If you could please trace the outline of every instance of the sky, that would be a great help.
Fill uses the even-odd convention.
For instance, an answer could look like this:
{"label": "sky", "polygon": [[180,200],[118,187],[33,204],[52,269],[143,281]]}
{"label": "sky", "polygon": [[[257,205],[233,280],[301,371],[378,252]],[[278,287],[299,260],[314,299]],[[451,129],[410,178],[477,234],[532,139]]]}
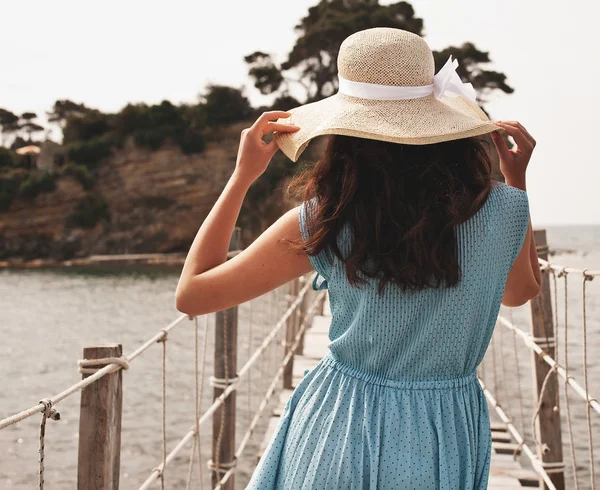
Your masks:
{"label": "sky", "polygon": [[[19,113],[30,111],[43,115],[57,99],[67,98],[104,111],[117,111],[129,102],[157,103],[166,98],[174,103],[195,101],[208,82],[240,87],[255,105],[270,102],[253,89],[243,57],[257,50],[271,53],[282,62],[296,41],[294,26],[318,0],[236,0],[204,1],[108,0],[93,3],[76,0],[35,0],[24,2],[0,0],[4,20],[0,34],[2,53],[0,73],[0,107]],[[592,0],[572,0],[567,3],[556,0],[412,0],[416,15],[424,19],[424,38],[433,50],[469,41],[490,54],[490,68],[505,73],[514,94],[497,94],[485,106],[493,120],[519,120],[538,142],[528,167],[527,187],[533,227],[562,224],[600,224],[600,164],[595,143],[600,97],[595,85],[600,78],[600,65],[597,61],[600,44],[596,31],[600,4]]]}

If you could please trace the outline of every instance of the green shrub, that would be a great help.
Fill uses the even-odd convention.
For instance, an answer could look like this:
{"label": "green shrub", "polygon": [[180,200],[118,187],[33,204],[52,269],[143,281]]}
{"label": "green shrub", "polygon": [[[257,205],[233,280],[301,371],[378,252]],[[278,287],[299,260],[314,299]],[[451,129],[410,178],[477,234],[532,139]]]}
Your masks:
{"label": "green shrub", "polygon": [[252,108],[249,101],[243,94],[241,90],[233,87],[217,85],[208,85],[207,92],[204,96],[205,103],[200,105],[196,114],[200,127],[222,125],[229,124],[246,119],[252,112]]}
{"label": "green shrub", "polygon": [[106,114],[96,110],[90,110],[83,114],[76,114],[67,118],[65,127],[63,131],[63,141],[67,144],[84,141],[88,141],[100,138],[108,133],[112,130],[114,116],[110,114]]}
{"label": "green shrub", "polygon": [[158,150],[166,140],[166,135],[159,130],[161,129],[155,129],[153,130],[142,130],[134,132],[134,142],[138,147],[142,148],[147,148],[153,151]]}
{"label": "green shrub", "polygon": [[24,169],[13,169],[15,170],[3,172],[0,176],[0,211],[7,211],[11,202],[18,195],[20,183],[27,178],[28,171]]}
{"label": "green shrub", "polygon": [[83,165],[78,164],[71,162],[61,168],[61,175],[70,175],[76,178],[81,184],[84,189],[88,190],[92,188],[95,180],[91,172]]}
{"label": "green shrub", "polygon": [[154,209],[162,210],[167,209],[177,202],[175,200],[165,196],[150,195],[146,195],[141,197],[138,202],[143,207]]}
{"label": "green shrub", "polygon": [[87,167],[94,168],[104,159],[110,156],[114,147],[118,145],[118,139],[112,134],[107,134],[90,140],[74,142],[68,145],[68,153],[69,159]]}
{"label": "green shrub", "polygon": [[129,104],[115,115],[114,126],[117,133],[125,136],[133,134],[140,131],[153,131],[159,128],[168,127],[179,127],[183,125],[184,119],[184,109],[173,105],[171,102],[164,100],[161,104],[149,106],[145,104]]}
{"label": "green shrub", "polygon": [[175,140],[178,144],[183,153],[187,155],[196,153],[200,153],[204,150],[206,145],[204,135],[200,131],[189,129],[187,129],[182,131],[176,135]]}
{"label": "green shrub", "polygon": [[67,220],[68,225],[81,228],[93,228],[97,223],[103,219],[110,220],[109,206],[105,199],[99,195],[91,194],[84,197],[78,204]]}
{"label": "green shrub", "polygon": [[0,148],[0,169],[9,168],[14,166],[16,161],[14,152],[6,148]]}
{"label": "green shrub", "polygon": [[19,192],[23,197],[31,199],[35,198],[38,195],[45,192],[52,192],[55,188],[55,175],[52,174],[46,171],[39,171],[35,170],[30,172],[28,177],[19,184]]}

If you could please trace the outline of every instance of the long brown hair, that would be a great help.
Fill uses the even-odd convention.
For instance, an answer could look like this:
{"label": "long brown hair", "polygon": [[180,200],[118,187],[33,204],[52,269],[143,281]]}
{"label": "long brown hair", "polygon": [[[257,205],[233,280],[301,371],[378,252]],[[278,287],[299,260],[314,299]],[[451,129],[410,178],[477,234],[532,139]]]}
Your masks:
{"label": "long brown hair", "polygon": [[[428,287],[455,286],[461,279],[454,226],[467,220],[477,212],[487,199],[492,185],[490,160],[482,139],[475,137],[427,145],[408,145],[340,135],[330,135],[324,153],[316,163],[307,166],[289,184],[287,193],[305,200],[316,198],[317,205],[314,214],[307,214],[310,239],[293,243],[293,247],[313,256],[328,247],[345,265],[347,280],[354,286],[367,282],[366,278],[379,277],[379,294],[390,283],[395,283],[404,290],[420,290]],[[353,232],[350,252],[345,256],[339,248],[337,238],[345,224],[349,224]],[[367,266],[368,259],[374,259],[374,268]]]}

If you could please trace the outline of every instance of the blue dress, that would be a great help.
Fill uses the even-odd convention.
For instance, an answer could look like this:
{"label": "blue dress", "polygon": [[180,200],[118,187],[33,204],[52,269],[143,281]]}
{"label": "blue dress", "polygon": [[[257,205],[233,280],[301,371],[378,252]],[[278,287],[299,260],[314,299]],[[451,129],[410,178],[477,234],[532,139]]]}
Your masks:
{"label": "blue dress", "polygon": [[[495,186],[486,202],[472,218],[456,227],[462,281],[455,287],[404,293],[393,284],[379,298],[375,279],[367,288],[353,288],[347,281],[342,263],[327,249],[309,259],[317,273],[312,289],[328,289],[332,317],[329,333],[329,352],[300,382],[285,406],[276,430],[246,489],[267,490],[364,489],[451,490],[487,488],[491,451],[491,435],[487,403],[476,376],[476,369],[484,356],[494,328],[508,273],[524,242],[529,220],[529,206],[526,192],[500,182],[494,182]],[[303,202],[299,209],[301,235],[308,236],[307,216],[317,201]],[[343,254],[348,252],[351,232],[345,227],[337,238]]]}

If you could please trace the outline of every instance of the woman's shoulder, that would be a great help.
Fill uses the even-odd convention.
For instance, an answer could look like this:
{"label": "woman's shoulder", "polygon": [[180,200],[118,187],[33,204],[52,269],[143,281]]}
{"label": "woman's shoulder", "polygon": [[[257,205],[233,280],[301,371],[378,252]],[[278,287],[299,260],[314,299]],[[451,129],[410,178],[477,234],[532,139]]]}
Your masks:
{"label": "woman's shoulder", "polygon": [[522,225],[528,222],[530,213],[528,196],[527,192],[523,190],[500,181],[493,181],[494,187],[488,199],[491,199],[490,209],[494,209],[493,213],[496,218],[501,220],[508,227],[516,227],[520,229]]}
{"label": "woman's shoulder", "polygon": [[500,206],[504,208],[508,207],[517,208],[528,208],[529,204],[527,192],[518,188],[497,180],[492,180],[492,190],[489,197],[495,205]]}
{"label": "woman's shoulder", "polygon": [[496,189],[496,193],[498,193],[510,197],[514,196],[522,198],[527,196],[527,192],[523,190],[516,187],[510,185],[502,181],[492,179],[492,190]]}

